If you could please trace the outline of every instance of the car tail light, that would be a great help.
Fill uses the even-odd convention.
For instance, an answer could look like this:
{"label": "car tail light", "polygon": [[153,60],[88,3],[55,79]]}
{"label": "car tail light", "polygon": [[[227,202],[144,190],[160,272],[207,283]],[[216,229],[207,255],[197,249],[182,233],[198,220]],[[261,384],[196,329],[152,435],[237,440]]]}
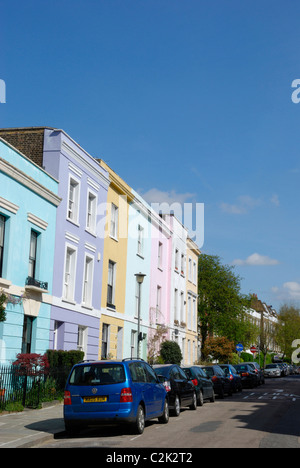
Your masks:
{"label": "car tail light", "polygon": [[126,388],[122,389],[120,397],[120,403],[134,402],[133,401],[133,397],[131,388]]}
{"label": "car tail light", "polygon": [[229,379],[230,381],[234,380],[234,378],[232,374],[230,374]]}
{"label": "car tail light", "polygon": [[65,391],[64,396],[64,405],[70,405],[72,404],[71,397],[71,393],[69,391]]}
{"label": "car tail light", "polygon": [[211,380],[214,382],[217,382],[218,381],[218,377],[217,376],[213,376]]}
{"label": "car tail light", "polygon": [[246,373],[242,373],[242,377],[248,377],[249,375],[249,374],[247,371]]}
{"label": "car tail light", "polygon": [[194,385],[195,386],[199,385],[198,384],[198,383],[197,379],[193,379],[192,382]]}
{"label": "car tail light", "polygon": [[170,392],[171,390],[171,383],[168,381],[164,381],[163,384],[167,392]]}

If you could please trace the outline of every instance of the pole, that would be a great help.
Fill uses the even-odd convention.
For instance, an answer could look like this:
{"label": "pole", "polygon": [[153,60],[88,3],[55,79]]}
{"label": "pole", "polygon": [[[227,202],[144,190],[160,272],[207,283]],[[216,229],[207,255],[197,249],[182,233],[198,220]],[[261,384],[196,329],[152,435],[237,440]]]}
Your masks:
{"label": "pole", "polygon": [[141,283],[139,283],[139,291],[138,308],[138,328],[137,347],[137,357],[140,358],[140,327],[141,303]]}

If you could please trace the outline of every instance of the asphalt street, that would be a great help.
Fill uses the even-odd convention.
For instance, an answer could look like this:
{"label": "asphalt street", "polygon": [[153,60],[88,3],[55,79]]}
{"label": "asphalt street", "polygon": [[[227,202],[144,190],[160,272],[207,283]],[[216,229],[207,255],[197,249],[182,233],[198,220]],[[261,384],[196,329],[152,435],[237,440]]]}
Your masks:
{"label": "asphalt street", "polygon": [[147,422],[144,434],[140,436],[131,435],[125,427],[88,428],[76,437],[69,437],[64,431],[54,435],[52,440],[36,446],[48,448],[111,448],[115,457],[119,449],[144,448],[181,450],[196,448],[300,448],[300,426],[299,422],[300,408],[300,376],[291,376],[279,379],[267,379],[265,385],[252,390],[247,390],[221,400],[217,398],[215,403],[206,403],[195,411],[184,409],[179,418],[171,417],[168,425],[162,425],[155,421]]}

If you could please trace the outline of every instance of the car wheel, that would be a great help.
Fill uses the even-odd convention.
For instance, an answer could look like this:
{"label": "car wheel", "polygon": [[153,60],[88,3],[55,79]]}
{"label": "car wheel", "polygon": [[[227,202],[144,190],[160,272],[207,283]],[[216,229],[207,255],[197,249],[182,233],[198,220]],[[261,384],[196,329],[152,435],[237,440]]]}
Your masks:
{"label": "car wheel", "polygon": [[163,424],[167,424],[169,421],[169,404],[167,399],[165,400],[164,411],[161,417],[159,417],[159,422]]}
{"label": "car wheel", "polygon": [[193,396],[193,400],[191,406],[190,404],[190,409],[193,410],[197,410],[197,399],[196,392],[194,392]]}
{"label": "car wheel", "polygon": [[223,386],[221,390],[219,393],[219,395],[220,399],[224,399],[225,397],[225,392]]}
{"label": "car wheel", "polygon": [[181,409],[180,404],[180,400],[177,394],[175,397],[175,400],[173,413],[175,417],[178,417],[180,414]]}
{"label": "car wheel", "polygon": [[210,402],[213,403],[215,402],[215,394],[213,390],[212,397],[210,398]]}
{"label": "car wheel", "polygon": [[137,412],[137,415],[136,420],[133,426],[134,433],[137,434],[143,434],[145,427],[145,414],[144,409],[142,405],[139,405]]}
{"label": "car wheel", "polygon": [[201,389],[200,392],[197,403],[198,403],[198,406],[203,406],[204,402],[203,393]]}

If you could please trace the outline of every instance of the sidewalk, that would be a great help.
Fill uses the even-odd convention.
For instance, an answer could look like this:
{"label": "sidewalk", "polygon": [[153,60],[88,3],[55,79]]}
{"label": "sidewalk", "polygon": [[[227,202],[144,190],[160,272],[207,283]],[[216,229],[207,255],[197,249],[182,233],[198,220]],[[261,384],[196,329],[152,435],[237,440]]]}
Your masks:
{"label": "sidewalk", "polygon": [[53,439],[54,434],[64,431],[63,408],[63,404],[52,404],[51,405],[38,410],[31,410],[27,409],[20,413],[0,414],[0,448],[29,448],[37,445],[40,443]]}

